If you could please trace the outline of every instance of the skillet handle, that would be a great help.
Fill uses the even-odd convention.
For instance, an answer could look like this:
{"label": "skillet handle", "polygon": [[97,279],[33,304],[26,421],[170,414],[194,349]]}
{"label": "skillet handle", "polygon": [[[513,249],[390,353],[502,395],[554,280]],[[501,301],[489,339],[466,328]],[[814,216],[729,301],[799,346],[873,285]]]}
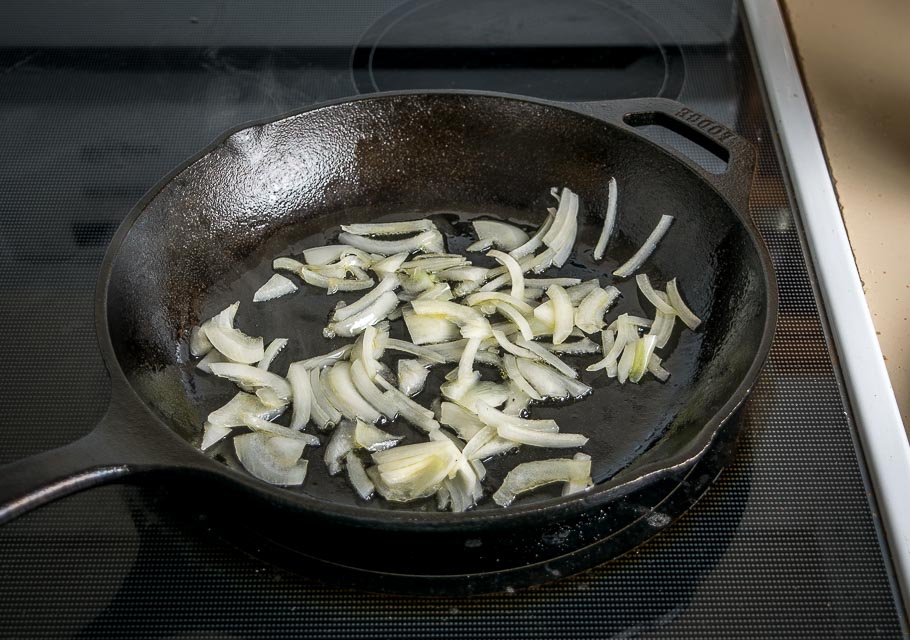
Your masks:
{"label": "skillet handle", "polygon": [[662,98],[645,98],[622,100],[600,103],[580,103],[576,105],[581,110],[634,132],[636,128],[649,125],[661,126],[682,136],[712,153],[727,163],[726,171],[718,174],[708,171],[678,151],[661,147],[684,162],[704,179],[710,183],[742,214],[747,212],[753,174],[755,166],[755,153],[752,144],[724,125],[678,102]]}
{"label": "skillet handle", "polygon": [[144,407],[135,407],[121,401],[112,401],[107,413],[90,433],[82,438],[65,446],[0,466],[0,525],[44,504],[92,487],[127,480],[132,480],[155,471],[173,471],[204,467],[210,462],[204,455],[200,455],[161,424],[148,418]]}

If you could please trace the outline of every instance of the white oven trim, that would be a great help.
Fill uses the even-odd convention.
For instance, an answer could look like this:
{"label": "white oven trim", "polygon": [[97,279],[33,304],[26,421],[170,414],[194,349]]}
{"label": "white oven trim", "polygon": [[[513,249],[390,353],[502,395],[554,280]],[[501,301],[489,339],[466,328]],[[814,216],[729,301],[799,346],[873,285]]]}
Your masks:
{"label": "white oven trim", "polygon": [[843,377],[865,457],[906,611],[910,611],[910,498],[910,448],[876,335],[846,231],[780,7],[776,0],[742,0],[743,7],[795,195],[841,366]]}

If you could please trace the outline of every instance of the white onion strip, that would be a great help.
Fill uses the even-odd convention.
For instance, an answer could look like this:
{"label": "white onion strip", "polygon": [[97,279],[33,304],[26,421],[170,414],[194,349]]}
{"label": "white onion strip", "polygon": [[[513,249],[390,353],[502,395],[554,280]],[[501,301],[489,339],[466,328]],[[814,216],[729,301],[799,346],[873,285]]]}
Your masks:
{"label": "white onion strip", "polygon": [[555,213],[549,213],[537,231],[527,242],[515,249],[509,252],[515,259],[520,259],[531,254],[539,248],[543,243],[543,238],[548,232],[552,225],[555,218]]}
{"label": "white onion strip", "polygon": [[232,327],[226,327],[219,324],[212,324],[205,329],[205,333],[212,346],[233,362],[244,364],[252,364],[261,360],[264,354],[263,339],[259,337],[251,337]]}
{"label": "white onion strip", "polygon": [[351,337],[360,333],[367,327],[374,325],[389,316],[397,307],[399,302],[397,296],[391,291],[386,291],[380,295],[367,307],[354,314],[347,317],[343,320],[330,323],[323,331],[324,335],[330,338],[337,335],[347,337]]}
{"label": "white onion strip", "polygon": [[625,278],[636,272],[640,267],[650,256],[656,248],[658,244],[669,229],[674,220],[673,216],[663,214],[660,220],[645,242],[629,260],[613,272],[613,276]]}
{"label": "white onion strip", "polygon": [[367,422],[375,423],[381,417],[378,410],[365,400],[363,396],[356,390],[351,375],[351,367],[349,363],[343,361],[335,364],[326,375],[324,389],[331,403],[337,407],[345,417],[351,420],[359,418]]}
{"label": "white onion strip", "polygon": [[557,285],[551,285],[547,290],[547,294],[554,306],[554,318],[553,343],[558,345],[565,341],[571,333],[575,325],[575,317],[574,310],[566,292],[563,288]]}
{"label": "white onion strip", "polygon": [[387,292],[396,290],[400,285],[400,280],[396,274],[391,274],[382,278],[378,285],[368,293],[356,301],[348,305],[336,307],[331,318],[335,322],[339,322],[347,319],[354,315],[363,311],[375,303],[381,296]]}
{"label": "white onion strip", "polygon": [[556,482],[570,483],[586,470],[590,473],[590,461],[567,459],[552,459],[522,463],[513,468],[506,476],[501,486],[493,495],[493,500],[499,505],[505,507],[510,505],[519,494]]}
{"label": "white onion strip", "polygon": [[279,274],[274,274],[271,278],[264,283],[254,294],[253,299],[254,302],[262,302],[272,300],[297,291],[297,286],[289,279]]}
{"label": "white onion strip", "polygon": [[589,293],[579,304],[575,312],[574,324],[585,333],[594,333],[600,331],[605,325],[603,318],[608,309],[620,295],[619,290],[611,286],[606,289],[596,288]]}
{"label": "white onion strip", "polygon": [[701,319],[693,313],[683,300],[679,292],[676,278],[674,278],[667,283],[667,294],[669,301],[677,315],[689,329],[694,331],[701,323]]}
{"label": "white onion strip", "polygon": [[615,177],[611,177],[608,183],[608,202],[602,230],[594,250],[593,256],[595,260],[600,261],[603,257],[616,222],[617,202],[617,185]]}
{"label": "white onion strip", "polygon": [[288,340],[284,338],[278,338],[271,341],[264,351],[262,359],[258,362],[256,366],[267,371],[274,359],[287,344]]}
{"label": "white onion strip", "polygon": [[345,464],[351,484],[362,500],[369,501],[372,497],[375,490],[375,486],[369,478],[359,457],[354,452],[348,452],[345,457]]}
{"label": "white onion strip", "polygon": [[310,420],[313,401],[309,373],[302,362],[294,362],[289,366],[287,378],[292,390],[293,402],[293,411],[290,425],[292,429],[302,430]]}
{"label": "white onion strip", "polygon": [[511,296],[519,300],[523,300],[525,288],[523,270],[515,258],[504,252],[495,250],[487,252],[487,256],[492,257],[507,268],[511,281]]}
{"label": "white onion strip", "polygon": [[515,307],[503,302],[496,302],[495,304],[497,311],[515,325],[526,339],[533,340],[534,336],[534,332],[531,328],[527,320]]}
{"label": "white onion strip", "polygon": [[577,378],[578,374],[573,368],[538,343],[520,338],[515,342],[521,347],[526,349],[534,354],[533,359],[541,360],[563,374],[572,378]]}
{"label": "white onion strip", "polygon": [[443,237],[436,229],[430,229],[422,232],[415,236],[399,240],[379,240],[365,237],[346,232],[340,233],[338,240],[342,243],[368,252],[385,256],[405,252],[410,253],[416,251],[422,251],[440,253],[444,252]]}
{"label": "white onion strip", "polygon": [[659,311],[665,314],[675,314],[676,312],[673,306],[662,298],[652,286],[647,275],[643,273],[636,275],[636,282],[638,287],[647,300]]}
{"label": "white onion strip", "polygon": [[229,363],[217,363],[210,366],[214,375],[228,379],[233,382],[255,388],[271,388],[286,404],[292,394],[292,388],[285,379],[273,373],[245,364],[233,362]]}
{"label": "white onion strip", "polygon": [[420,220],[380,223],[373,223],[341,225],[341,229],[345,232],[359,236],[369,236],[402,235],[410,233],[430,231],[434,231],[437,229],[431,220],[425,219]]}

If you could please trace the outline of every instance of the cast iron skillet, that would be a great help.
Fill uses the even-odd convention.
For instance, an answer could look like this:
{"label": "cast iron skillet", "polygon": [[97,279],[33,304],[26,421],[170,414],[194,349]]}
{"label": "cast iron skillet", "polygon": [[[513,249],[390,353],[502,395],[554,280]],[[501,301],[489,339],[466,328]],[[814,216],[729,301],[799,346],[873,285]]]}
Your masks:
{"label": "cast iron skillet", "polygon": [[[96,313],[99,342],[113,382],[110,410],[91,434],[70,445],[0,468],[0,522],[75,491],[113,481],[144,478],[180,479],[196,503],[228,517],[219,526],[249,542],[254,551],[277,550],[279,561],[380,589],[426,593],[487,591],[549,579],[582,569],[638,545],[696,501],[728,458],[739,426],[734,414],[754,384],[770,346],[776,315],[776,288],[769,257],[746,214],[753,164],[752,148],[728,129],[674,102],[658,99],[568,104],[473,91],[380,94],[324,105],[234,130],[169,175],[146,195],[120,227],[103,262],[97,292]],[[310,473],[302,490],[271,487],[238,470],[228,444],[209,456],[197,450],[204,416],[235,393],[230,384],[194,373],[186,347],[189,329],[235,300],[242,300],[238,323],[248,334],[291,338],[291,347],[275,368],[333,347],[320,333],[332,301],[310,288],[262,306],[251,303],[252,292],[269,276],[271,258],[330,241],[340,222],[433,216],[439,226],[457,237],[472,216],[489,215],[539,225],[553,184],[578,191],[585,208],[577,254],[566,269],[574,274],[605,278],[641,244],[662,213],[676,216],[676,222],[645,269],[658,284],[676,275],[693,309],[707,320],[697,333],[678,329],[668,351],[669,382],[620,386],[601,375],[587,375],[594,397],[567,407],[535,409],[535,415],[557,417],[565,430],[586,432],[597,486],[588,493],[564,499],[547,490],[519,500],[508,510],[489,504],[465,514],[437,513],[426,504],[359,503],[343,477],[327,477],[319,450],[310,450]],[[648,124],[675,130],[728,162],[727,172],[716,175],[640,136],[634,128]],[[621,185],[619,224],[604,263],[593,263],[590,250],[599,232],[610,175]],[[489,464],[492,488],[517,461],[565,454],[527,450]],[[629,281],[619,282],[625,311],[651,315],[653,311]]]}

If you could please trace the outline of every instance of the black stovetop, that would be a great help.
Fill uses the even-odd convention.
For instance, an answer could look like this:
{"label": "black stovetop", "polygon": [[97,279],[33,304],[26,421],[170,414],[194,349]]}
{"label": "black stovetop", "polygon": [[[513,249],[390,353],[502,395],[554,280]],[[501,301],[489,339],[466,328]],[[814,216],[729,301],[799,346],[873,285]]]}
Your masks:
{"label": "black stovetop", "polygon": [[426,600],[344,591],[283,571],[242,553],[211,533],[204,519],[189,520],[172,506],[174,487],[106,487],[62,500],[0,528],[0,634],[10,638],[83,637],[543,638],[660,637],[900,637],[903,626],[870,492],[801,240],[798,212],[794,208],[737,5],[731,0],[574,0],[562,3],[534,0],[298,3],[102,2],[76,8],[50,0],[25,6],[0,5],[0,333],[4,337],[0,373],[0,464],[69,442],[90,431],[109,401],[109,384],[95,341],[93,319],[94,284],[106,245],[125,213],[161,176],[229,127],[317,102],[379,90],[418,88],[490,89],[557,99],[588,100],[659,95],[680,100],[735,129],[756,144],[760,159],[750,210],[773,255],[781,287],[780,327],[769,362],[745,410],[746,429],[735,461],[695,508],[657,537],[624,557],[578,576],[526,591],[481,597]]}

